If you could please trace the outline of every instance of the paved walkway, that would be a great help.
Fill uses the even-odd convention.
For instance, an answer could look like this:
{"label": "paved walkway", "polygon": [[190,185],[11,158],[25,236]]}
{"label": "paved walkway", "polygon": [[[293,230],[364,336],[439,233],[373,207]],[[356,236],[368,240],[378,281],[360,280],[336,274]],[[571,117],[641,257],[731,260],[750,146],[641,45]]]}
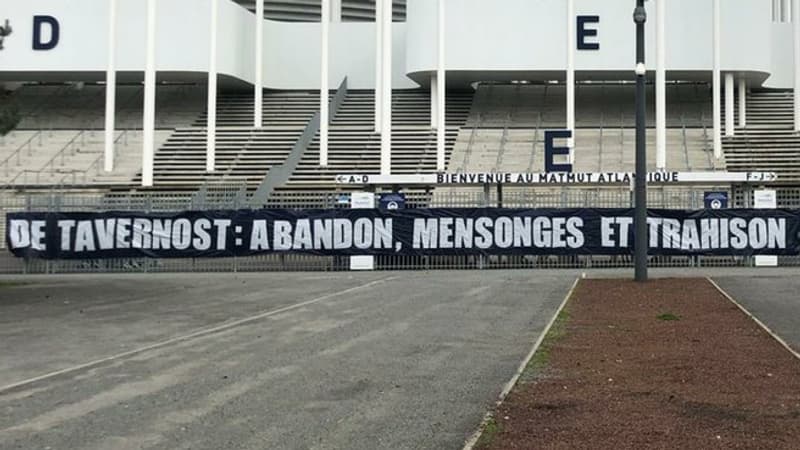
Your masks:
{"label": "paved walkway", "polygon": [[739,303],[781,337],[796,351],[800,351],[800,269],[795,269],[794,273],[768,272],[761,274],[754,273],[748,276],[721,276],[713,278],[720,286]]}
{"label": "paved walkway", "polygon": [[[232,449],[297,448],[402,449],[408,448],[457,449],[475,429],[561,302],[576,276],[576,271],[488,271],[480,272],[436,272],[303,274],[105,275],[26,278],[28,285],[0,287],[0,448],[163,449]],[[101,363],[4,390],[8,386],[52,372],[104,359]]]}

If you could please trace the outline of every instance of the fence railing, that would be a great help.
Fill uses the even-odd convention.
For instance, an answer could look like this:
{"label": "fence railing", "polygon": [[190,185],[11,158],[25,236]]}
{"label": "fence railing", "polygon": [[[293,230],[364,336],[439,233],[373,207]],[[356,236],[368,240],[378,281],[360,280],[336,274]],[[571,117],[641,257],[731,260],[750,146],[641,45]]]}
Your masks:
{"label": "fence railing", "polygon": [[0,166],[4,166],[4,173],[7,178],[10,174],[10,165],[12,160],[16,159],[16,164],[17,166],[21,165],[22,154],[26,148],[28,152],[28,156],[32,156],[32,142],[38,137],[40,147],[42,143],[42,131],[40,130],[31,136],[13,152],[6,158],[2,161],[0,161]]}
{"label": "fence railing", "polygon": [[[345,257],[275,254],[250,257],[171,259],[122,258],[118,259],[73,261],[51,261],[16,259],[5,249],[6,213],[23,211],[76,212],[126,211],[167,212],[190,210],[247,208],[246,189],[240,185],[212,187],[200,200],[195,192],[129,192],[121,193],[59,192],[18,194],[0,191],[0,273],[163,272],[307,271],[336,271],[349,269],[349,259]],[[632,206],[630,191],[623,189],[564,189],[540,191],[526,190],[508,190],[499,197],[496,191],[465,190],[436,192],[436,207],[494,207],[500,205],[511,208],[624,208]],[[630,267],[632,262],[629,256],[562,256],[517,255],[513,256],[384,256],[375,258],[377,270],[448,269],[476,269],[615,268]],[[349,194],[341,192],[278,192],[272,195],[265,206],[269,208],[296,209],[349,208]],[[648,204],[654,208],[683,209],[698,209],[703,207],[704,191],[688,189],[653,190],[649,193]],[[752,259],[740,257],[682,257],[652,257],[650,263],[654,267],[743,267],[752,265]],[[778,192],[779,207],[800,209],[800,189],[785,189]],[[407,194],[409,208],[430,207],[434,192],[412,191]],[[732,207],[746,207],[752,204],[752,192],[735,190],[731,192]],[[800,257],[781,257],[781,266],[800,266]]]}

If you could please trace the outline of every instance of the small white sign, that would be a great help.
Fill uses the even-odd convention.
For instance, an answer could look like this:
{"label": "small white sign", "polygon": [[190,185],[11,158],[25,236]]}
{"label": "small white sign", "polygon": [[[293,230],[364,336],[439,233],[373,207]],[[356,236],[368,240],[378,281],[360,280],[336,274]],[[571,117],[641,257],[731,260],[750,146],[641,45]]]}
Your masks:
{"label": "small white sign", "polygon": [[777,192],[774,190],[755,190],[754,193],[754,209],[777,209]]}
{"label": "small white sign", "polygon": [[368,192],[354,192],[351,196],[351,209],[375,209],[375,194]]}
{"label": "small white sign", "polygon": [[[754,209],[777,209],[777,192],[774,190],[756,190],[754,193]],[[755,257],[755,265],[758,267],[778,267],[778,257],[770,255],[761,255]]]}
{"label": "small white sign", "polygon": [[[354,192],[351,196],[351,209],[375,209],[375,194],[368,192]],[[369,271],[374,270],[374,256],[350,256],[350,265],[351,271]]]}

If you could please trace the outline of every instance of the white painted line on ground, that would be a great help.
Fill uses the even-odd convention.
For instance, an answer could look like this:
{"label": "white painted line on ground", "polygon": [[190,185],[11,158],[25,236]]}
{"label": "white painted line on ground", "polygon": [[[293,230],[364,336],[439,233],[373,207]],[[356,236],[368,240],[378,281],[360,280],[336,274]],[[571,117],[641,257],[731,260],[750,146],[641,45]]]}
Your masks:
{"label": "white painted line on ground", "polygon": [[340,291],[324,295],[310,300],[273,310],[263,312],[244,318],[209,328],[201,329],[192,333],[170,339],[136,349],[68,368],[63,369],[0,387],[0,395],[5,392],[48,379],[74,372],[87,369],[116,360],[130,357],[138,354],[168,346],[174,344],[222,332],[272,316],[297,309],[380,284],[398,278],[397,276],[390,276]]}
{"label": "white painted line on ground", "polygon": [[[524,359],[511,379],[506,383],[495,404],[495,408],[499,407],[517,383],[553,326],[572,296],[575,289],[581,278],[576,279],[555,313],[535,343],[533,347]],[[472,450],[480,438],[486,426],[493,416],[493,411],[489,410],[485,415],[483,420],[475,433],[474,432],[465,443],[463,450]]]}
{"label": "white painted line on ground", "polygon": [[707,276],[707,279],[720,293],[735,305],[746,315],[756,323],[774,339],[796,358],[800,360],[800,354],[794,349],[782,338],[764,323],[752,314],[742,305],[724,290],[711,278]]}

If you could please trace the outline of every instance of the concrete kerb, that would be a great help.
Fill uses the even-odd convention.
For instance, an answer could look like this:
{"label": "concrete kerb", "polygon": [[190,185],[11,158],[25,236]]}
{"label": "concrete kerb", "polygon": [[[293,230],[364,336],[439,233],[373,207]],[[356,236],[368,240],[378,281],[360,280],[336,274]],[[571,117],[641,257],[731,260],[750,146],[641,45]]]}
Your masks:
{"label": "concrete kerb", "polygon": [[[570,289],[547,325],[540,335],[530,351],[523,360],[515,373],[509,381],[504,386],[494,406],[496,408],[500,406],[512,390],[517,384],[520,378],[549,333],[559,316],[570,300],[580,280],[586,276],[584,274],[575,280]],[[493,411],[491,410],[485,414],[483,419],[477,430],[468,438],[462,450],[473,450],[480,438],[489,422],[493,416]]]}
{"label": "concrete kerb", "polygon": [[738,308],[747,316],[757,324],[791,354],[796,358],[800,360],[800,353],[794,349],[782,338],[764,323],[752,314],[742,305],[717,284],[710,276],[705,278],[726,298]]}

